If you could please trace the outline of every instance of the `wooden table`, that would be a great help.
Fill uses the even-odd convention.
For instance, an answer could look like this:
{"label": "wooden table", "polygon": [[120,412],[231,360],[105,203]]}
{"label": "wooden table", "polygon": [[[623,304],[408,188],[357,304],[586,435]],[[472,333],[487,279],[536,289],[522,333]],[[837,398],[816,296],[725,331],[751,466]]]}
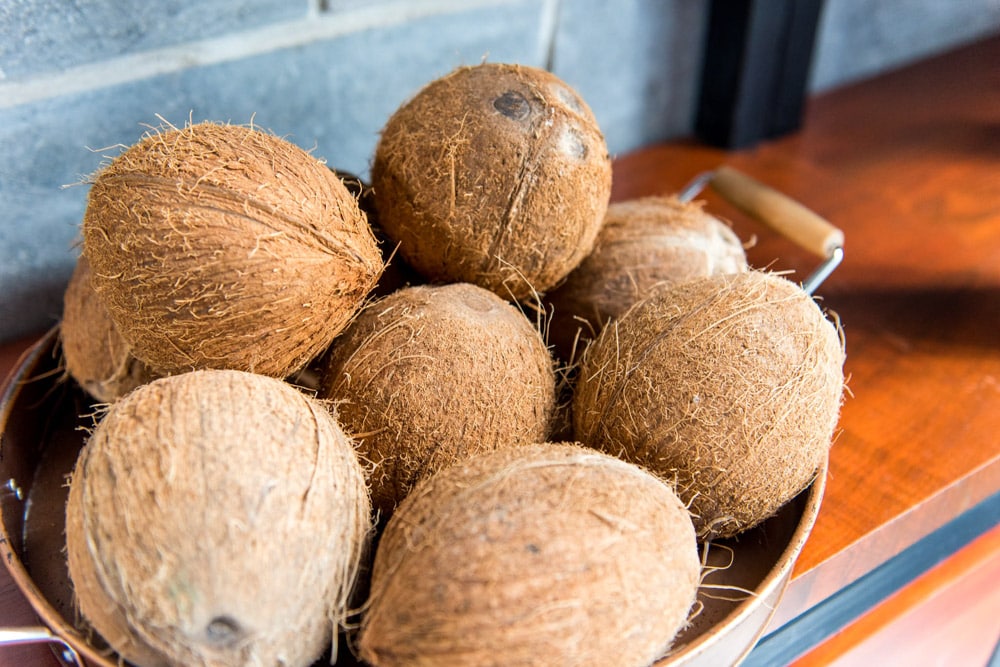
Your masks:
{"label": "wooden table", "polygon": [[[818,290],[824,306],[840,315],[847,341],[850,396],[844,405],[822,509],[770,629],[777,630],[891,560],[912,545],[1000,491],[1000,229],[1000,38],[996,37],[881,77],[817,97],[809,102],[803,130],[793,135],[749,150],[726,152],[683,141],[653,146],[615,159],[614,200],[678,191],[696,173],[724,164],[732,165],[804,203],[845,231],[846,261]],[[889,629],[932,591],[963,590],[961,609],[985,608],[974,649],[988,652],[999,631],[997,585],[972,586],[962,573],[1000,572],[1000,533],[995,529],[799,660],[803,664],[829,664]],[[748,255],[753,265],[791,271],[801,280],[818,262],[706,192],[707,208],[730,221],[742,239],[758,238]],[[0,568],[0,626],[34,622],[29,608],[4,569]],[[0,652],[1,665],[56,665],[47,649],[24,647]],[[3,346],[0,369],[5,375],[27,340]],[[954,641],[934,642],[933,626],[921,638],[935,650]]]}

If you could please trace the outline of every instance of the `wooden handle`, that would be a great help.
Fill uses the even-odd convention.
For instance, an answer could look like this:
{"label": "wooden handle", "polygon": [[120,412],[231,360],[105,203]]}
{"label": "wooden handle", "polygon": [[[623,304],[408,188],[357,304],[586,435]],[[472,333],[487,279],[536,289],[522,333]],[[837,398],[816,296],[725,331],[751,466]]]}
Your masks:
{"label": "wooden handle", "polygon": [[830,257],[835,248],[843,247],[844,235],[842,231],[817,214],[792,199],[733,168],[722,166],[714,171],[710,184],[723,198],[744,212],[777,231],[803,248],[822,257]]}

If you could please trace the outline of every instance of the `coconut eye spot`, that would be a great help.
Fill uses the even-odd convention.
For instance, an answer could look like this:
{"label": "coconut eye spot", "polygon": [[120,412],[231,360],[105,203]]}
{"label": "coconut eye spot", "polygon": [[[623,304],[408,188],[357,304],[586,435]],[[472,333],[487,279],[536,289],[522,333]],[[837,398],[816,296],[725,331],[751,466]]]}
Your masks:
{"label": "coconut eye spot", "polygon": [[574,92],[563,86],[554,84],[549,88],[554,96],[566,107],[577,114],[583,114],[584,110],[580,99]]}
{"label": "coconut eye spot", "polygon": [[482,294],[474,293],[468,293],[461,296],[461,301],[464,306],[470,310],[480,313],[489,313],[496,310],[496,305],[493,301]]}
{"label": "coconut eye spot", "polygon": [[218,646],[231,646],[236,644],[240,640],[244,633],[240,624],[233,618],[229,616],[224,615],[215,617],[207,624],[205,631],[206,637],[211,644]]}
{"label": "coconut eye spot", "polygon": [[519,121],[523,120],[529,116],[531,112],[531,105],[525,97],[516,91],[508,91],[497,97],[493,102],[493,107],[504,116],[513,120]]}
{"label": "coconut eye spot", "polygon": [[587,146],[579,132],[573,128],[566,128],[561,133],[559,137],[558,144],[559,150],[565,155],[572,158],[580,160],[586,159],[588,152]]}

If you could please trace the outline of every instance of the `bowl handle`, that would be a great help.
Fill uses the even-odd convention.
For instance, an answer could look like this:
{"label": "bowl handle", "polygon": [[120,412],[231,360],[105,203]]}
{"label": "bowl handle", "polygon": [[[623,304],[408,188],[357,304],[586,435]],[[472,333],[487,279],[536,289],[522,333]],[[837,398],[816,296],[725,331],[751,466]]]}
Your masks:
{"label": "bowl handle", "polygon": [[780,192],[731,167],[721,166],[714,170],[697,175],[677,196],[683,201],[690,201],[708,184],[724,199],[747,214],[770,227],[809,252],[824,258],[824,262],[803,283],[803,289],[810,294],[824,281],[843,260],[844,233],[825,219],[803,205]]}

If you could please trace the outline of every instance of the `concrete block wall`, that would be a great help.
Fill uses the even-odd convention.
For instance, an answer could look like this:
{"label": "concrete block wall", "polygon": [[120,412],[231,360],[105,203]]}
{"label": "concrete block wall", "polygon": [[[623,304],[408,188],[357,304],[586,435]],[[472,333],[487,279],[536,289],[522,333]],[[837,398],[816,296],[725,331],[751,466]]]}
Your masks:
{"label": "concrete block wall", "polygon": [[[613,155],[690,132],[693,123],[708,0],[409,0],[162,0],[152,3],[129,0],[0,0],[0,341],[35,333],[56,322],[61,312],[62,293],[76,258],[78,232],[87,194],[86,177],[152,126],[207,120],[252,123],[272,131],[326,159],[333,166],[366,175],[380,128],[399,104],[426,83],[460,65],[488,60],[548,67],[579,91],[595,111]],[[898,51],[882,31],[861,30],[863,0],[830,0],[819,41],[817,90],[886,65],[886,59],[857,63],[858,40],[873,42],[873,51]],[[1000,23],[996,0],[938,3],[933,0],[890,0],[884,23],[913,3],[926,6],[984,5],[994,30]],[[970,38],[968,32],[955,28],[944,42]],[[933,34],[933,20],[920,29]],[[920,49],[911,42],[907,58]]]}
{"label": "concrete block wall", "polygon": [[1000,0],[825,0],[811,72],[810,86],[813,91],[820,92],[873,76],[996,33],[1000,30]]}

